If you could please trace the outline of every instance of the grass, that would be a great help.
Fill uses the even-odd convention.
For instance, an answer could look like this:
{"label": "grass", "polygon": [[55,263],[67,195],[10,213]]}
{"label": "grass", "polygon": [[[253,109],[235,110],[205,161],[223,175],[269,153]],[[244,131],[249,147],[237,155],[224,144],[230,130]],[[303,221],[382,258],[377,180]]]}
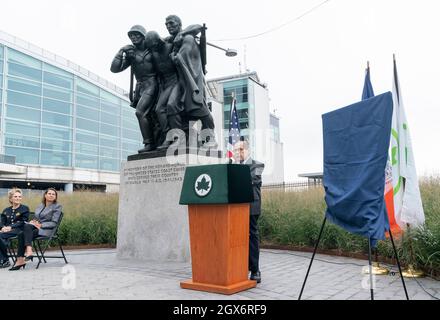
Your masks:
{"label": "grass", "polygon": [[[72,245],[92,245],[107,244],[111,246],[116,245],[117,220],[118,204],[118,194],[112,194],[88,192],[76,192],[69,194],[63,193],[59,193],[58,201],[63,207],[64,216],[63,221],[60,227],[59,234],[63,244]],[[41,201],[41,196],[35,196],[24,197],[22,203],[27,205],[33,212]],[[0,201],[1,209],[9,206],[7,197],[1,197]]]}
{"label": "grass", "polygon": [[[264,191],[263,195],[262,212],[260,220],[260,228],[263,244],[270,245],[281,245],[299,248],[314,248],[323,220],[326,206],[324,200],[324,192],[322,188],[313,188],[308,190],[292,192]],[[433,275],[440,275],[440,178],[431,178],[422,179],[420,186],[426,221],[424,227],[417,229],[411,229],[400,237],[396,237],[395,241],[399,256],[405,265],[412,263]],[[368,242],[366,238],[348,233],[341,228],[327,222],[319,247],[322,250],[336,251],[342,254],[357,253],[364,255],[368,253]],[[378,255],[385,259],[393,259],[394,255],[390,240],[378,242]]]}

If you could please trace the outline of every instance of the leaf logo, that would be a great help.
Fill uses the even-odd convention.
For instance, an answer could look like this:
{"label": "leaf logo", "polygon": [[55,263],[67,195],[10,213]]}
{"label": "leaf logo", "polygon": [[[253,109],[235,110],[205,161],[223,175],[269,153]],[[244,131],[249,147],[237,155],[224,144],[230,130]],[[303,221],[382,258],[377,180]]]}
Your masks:
{"label": "leaf logo", "polygon": [[194,189],[196,193],[199,197],[204,197],[208,195],[212,188],[212,181],[211,177],[207,174],[201,174],[196,180],[195,184]]}

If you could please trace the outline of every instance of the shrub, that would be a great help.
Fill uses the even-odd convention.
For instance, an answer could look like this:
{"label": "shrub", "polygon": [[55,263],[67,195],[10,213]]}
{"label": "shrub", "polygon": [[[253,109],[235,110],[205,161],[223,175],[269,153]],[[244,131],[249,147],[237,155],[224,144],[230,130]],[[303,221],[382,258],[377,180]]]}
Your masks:
{"label": "shrub", "polygon": [[[90,245],[107,244],[113,246],[116,244],[118,201],[118,194],[112,194],[88,192],[81,192],[67,193],[59,192],[58,202],[63,205],[64,218],[59,230],[60,239],[64,245],[82,245],[86,244]],[[31,211],[34,211],[41,201],[42,195],[27,196],[25,191],[24,196],[23,203],[29,206]],[[6,196],[0,199],[0,205],[4,208],[10,205]]]}
{"label": "shrub", "polygon": [[[260,220],[260,228],[263,244],[285,245],[297,247],[305,247],[314,248],[324,217],[326,206],[324,199],[324,192],[322,188],[317,187],[306,190],[287,192],[263,190],[262,214]],[[423,178],[420,185],[422,199],[426,220],[425,224],[422,228],[410,229],[400,237],[394,237],[399,256],[404,264],[414,263],[430,272],[440,273],[440,178]],[[336,250],[342,253],[353,253],[368,254],[368,242],[366,238],[348,233],[339,227],[327,222],[318,248],[326,250]],[[386,258],[394,258],[394,254],[390,240],[378,242],[377,249],[379,256]]]}

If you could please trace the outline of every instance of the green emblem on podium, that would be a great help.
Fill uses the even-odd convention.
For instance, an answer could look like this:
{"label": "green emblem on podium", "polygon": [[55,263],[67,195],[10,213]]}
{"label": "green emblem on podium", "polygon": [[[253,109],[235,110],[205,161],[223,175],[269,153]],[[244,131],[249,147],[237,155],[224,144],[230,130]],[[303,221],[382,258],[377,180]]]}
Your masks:
{"label": "green emblem on podium", "polygon": [[209,194],[212,188],[212,181],[211,177],[207,174],[201,174],[196,180],[194,188],[196,193],[199,197],[204,197]]}

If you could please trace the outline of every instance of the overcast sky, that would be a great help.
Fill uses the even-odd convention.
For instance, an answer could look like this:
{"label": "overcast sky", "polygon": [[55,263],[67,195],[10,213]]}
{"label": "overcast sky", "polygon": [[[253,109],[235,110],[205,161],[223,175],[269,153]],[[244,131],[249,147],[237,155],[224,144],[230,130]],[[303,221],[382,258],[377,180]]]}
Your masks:
{"label": "overcast sky", "polygon": [[440,47],[438,33],[440,29],[440,2],[435,0],[332,0],[298,20],[270,33],[246,40],[219,41],[223,39],[240,38],[264,32],[292,20],[324,1],[320,0],[288,0],[284,1],[236,0],[209,1],[205,0],[174,0],[162,1],[130,0],[117,1],[67,0],[22,0],[18,1],[2,1],[0,15],[0,29],[71,60],[128,91],[129,73],[113,74],[108,70],[112,59],[120,47],[129,43],[127,32],[133,24],[140,24],[166,37],[165,16],[175,13],[182,18],[184,27],[189,24],[206,23],[208,40],[221,46],[235,48],[240,52],[236,58],[228,58],[217,49],[208,49],[208,79],[239,73],[239,64],[258,73],[261,80],[268,84],[271,107],[281,119],[281,138],[284,143],[285,181],[297,180],[298,173],[322,171],[322,114],[359,101],[362,92],[366,62],[370,60],[372,84],[376,94],[392,90],[392,54],[396,53],[403,98],[412,136],[415,158],[419,176],[440,175],[440,99]]}

